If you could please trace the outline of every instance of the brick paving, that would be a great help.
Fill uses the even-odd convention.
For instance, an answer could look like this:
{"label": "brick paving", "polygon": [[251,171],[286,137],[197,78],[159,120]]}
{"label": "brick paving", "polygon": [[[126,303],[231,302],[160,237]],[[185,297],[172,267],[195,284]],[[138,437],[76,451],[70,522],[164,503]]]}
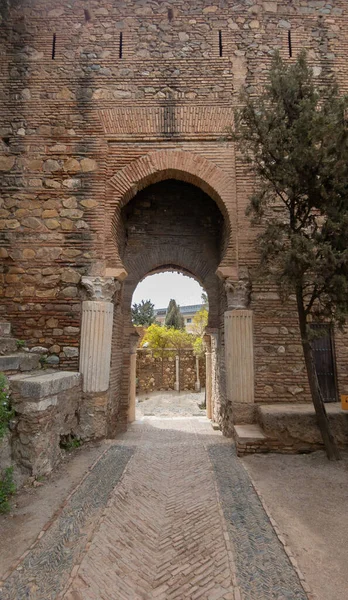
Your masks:
{"label": "brick paving", "polygon": [[[203,418],[162,419],[149,417],[134,423],[126,434],[120,436],[68,503],[61,516],[24,560],[20,568],[6,582],[0,595],[1,600],[24,599],[109,600],[303,600],[307,598],[299,579],[274,531],[243,466],[235,455],[231,442],[212,429],[208,421]],[[98,501],[99,513],[87,510],[95,493],[100,496]],[[121,474],[132,452],[132,457],[121,480]],[[100,518],[102,504],[105,508]]]}

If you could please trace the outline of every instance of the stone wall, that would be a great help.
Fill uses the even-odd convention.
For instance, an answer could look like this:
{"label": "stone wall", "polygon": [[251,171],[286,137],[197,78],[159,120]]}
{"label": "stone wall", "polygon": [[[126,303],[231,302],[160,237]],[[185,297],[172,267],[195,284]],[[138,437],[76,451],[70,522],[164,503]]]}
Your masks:
{"label": "stone wall", "polygon": [[[220,234],[215,234],[215,255],[219,277],[236,276],[240,267],[249,267],[252,279],[251,309],[255,312],[255,397],[257,402],[308,401],[308,393],[294,303],[283,306],[275,290],[258,278],[258,257],[254,243],[258,229],[250,225],[245,209],[254,184],[241,157],[227,134],[243,83],[251,90],[264,81],[275,49],[288,61],[294,60],[302,48],[306,48],[318,85],[336,73],[341,90],[348,90],[347,38],[348,13],[346,0],[295,0],[289,1],[267,0],[172,0],[166,3],[153,0],[98,0],[66,2],[62,0],[9,0],[0,4],[0,165],[1,187],[0,210],[0,277],[1,315],[12,323],[15,338],[26,340],[30,347],[42,345],[59,358],[61,368],[78,369],[82,291],[80,285],[81,276],[123,272],[129,231],[124,225],[122,208],[147,186],[174,178],[195,186],[215,202],[223,218]],[[141,272],[129,253],[128,277],[117,299],[114,320],[111,388],[106,413],[113,433],[119,424],[125,428],[129,393],[130,322],[129,318],[130,292],[147,273]],[[223,311],[226,305],[223,287],[215,275],[215,328],[217,332],[213,372],[216,420],[223,419],[226,431],[230,430],[231,412],[225,394]],[[148,273],[156,269],[188,269],[184,245],[177,237],[166,260],[148,261]],[[336,335],[336,351],[340,393],[348,392],[346,337]],[[190,262],[190,275],[203,279],[208,276],[194,260]],[[151,227],[145,230],[143,247],[152,236]],[[196,253],[198,260],[203,253],[203,244]],[[289,54],[289,34],[292,42],[292,58]]]}
{"label": "stone wall", "polygon": [[[140,393],[161,390],[174,390],[176,364],[175,351],[171,350],[164,350],[163,357],[155,355],[157,353],[147,349],[139,349],[137,352],[137,368],[136,372],[137,382],[137,392]],[[191,349],[181,350],[179,366],[180,382],[180,391],[195,391],[196,375],[196,358]],[[199,357],[199,369],[201,386],[205,388],[205,357]]]}
{"label": "stone wall", "polygon": [[11,436],[12,456],[14,461],[23,471],[32,476],[44,475],[50,472],[60,460],[62,455],[60,444],[63,437],[71,435],[84,438],[84,432],[80,426],[79,419],[81,403],[81,377],[79,373],[42,371],[38,373],[34,371],[31,376],[19,374],[10,377],[11,395],[12,405],[16,412],[16,424]]}

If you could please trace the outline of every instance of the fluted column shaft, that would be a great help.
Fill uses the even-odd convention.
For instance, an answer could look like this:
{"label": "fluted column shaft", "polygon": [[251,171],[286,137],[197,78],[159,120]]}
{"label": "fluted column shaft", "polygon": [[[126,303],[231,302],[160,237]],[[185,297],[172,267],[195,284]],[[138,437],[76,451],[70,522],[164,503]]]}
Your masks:
{"label": "fluted column shaft", "polygon": [[206,414],[208,419],[212,419],[212,355],[211,351],[206,351],[206,408]]}
{"label": "fluted column shaft", "polygon": [[114,304],[112,300],[116,291],[120,289],[120,284],[111,277],[82,277],[82,283],[90,299],[82,302],[82,314],[80,356],[80,371],[83,376],[83,391],[88,393],[103,392],[109,390],[112,336]]}
{"label": "fluted column shaft", "polygon": [[225,312],[225,353],[226,375],[227,394],[232,403],[250,404],[254,404],[254,365],[253,330],[253,311],[234,309]]}
{"label": "fluted column shaft", "polygon": [[135,348],[130,355],[130,382],[129,403],[128,418],[128,422],[132,422],[135,421],[136,415],[136,368],[137,352]]}
{"label": "fluted column shaft", "polygon": [[101,392],[106,391],[109,387],[113,315],[114,306],[112,302],[94,301],[83,301],[82,306],[81,346],[80,351],[80,371],[83,376],[83,391],[88,392]]}

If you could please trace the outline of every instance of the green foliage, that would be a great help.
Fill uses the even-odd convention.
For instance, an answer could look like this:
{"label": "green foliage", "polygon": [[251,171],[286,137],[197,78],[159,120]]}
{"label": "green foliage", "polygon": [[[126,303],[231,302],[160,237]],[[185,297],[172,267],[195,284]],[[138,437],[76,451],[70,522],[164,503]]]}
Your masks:
{"label": "green foliage", "polygon": [[154,304],[149,300],[145,300],[147,301],[142,300],[140,304],[133,304],[131,311],[133,324],[147,327],[151,325],[151,324],[155,322],[155,318]]}
{"label": "green foliage", "polygon": [[61,439],[60,444],[60,448],[64,449],[66,451],[70,451],[77,448],[81,447],[82,443],[82,441],[74,435],[72,434],[67,434],[69,435],[62,436]]}
{"label": "green foliage", "polygon": [[179,330],[171,327],[161,326],[153,323],[147,330],[142,341],[142,347],[147,347],[154,351],[154,357],[163,357],[166,351],[171,350],[179,351],[184,348],[192,348],[194,337],[184,330]]}
{"label": "green foliage", "polygon": [[26,346],[26,344],[25,340],[23,340],[17,339],[16,341],[16,345],[18,349],[22,348]]}
{"label": "green foliage", "polygon": [[206,292],[202,292],[201,297],[202,302],[207,308],[209,304],[208,296]]}
{"label": "green foliage", "polygon": [[10,504],[9,500],[12,495],[16,492],[16,487],[13,480],[13,467],[9,467],[4,470],[0,479],[0,513],[7,513],[10,509]]}
{"label": "green foliage", "polygon": [[203,356],[205,352],[203,340],[203,338],[199,336],[194,340],[193,346],[194,354],[197,356]]}
{"label": "green foliage", "polygon": [[163,357],[165,348],[168,348],[169,342],[168,329],[159,325],[154,323],[148,327],[144,336],[141,343],[142,347],[147,347],[154,350],[154,356],[159,358],[159,356]]}
{"label": "green foliage", "polygon": [[250,203],[249,212],[257,223],[263,226],[259,239],[262,271],[278,285],[283,298],[294,292],[305,320],[311,314],[317,319],[326,319],[343,324],[348,310],[348,129],[346,120],[348,101],[346,97],[339,96],[336,85],[331,84],[322,89],[315,88],[312,69],[307,65],[306,56],[303,52],[295,63],[287,64],[277,55],[273,61],[268,84],[256,97],[244,92],[242,108],[236,112],[234,137],[257,177],[257,186]]}
{"label": "green foliage", "polygon": [[192,348],[194,339],[194,336],[182,329],[169,328],[168,334],[168,338],[170,346],[174,348],[179,354],[182,349],[187,348]]}
{"label": "green foliage", "polygon": [[0,440],[3,438],[8,429],[9,421],[13,418],[15,413],[13,409],[11,409],[10,402],[9,384],[4,374],[0,372]]}
{"label": "green foliage", "polygon": [[165,321],[165,327],[172,327],[175,329],[179,330],[184,328],[184,319],[180,312],[180,308],[174,299],[171,299],[168,306]]}
{"label": "green foliage", "polygon": [[208,323],[208,312],[207,308],[203,307],[194,315],[192,323],[192,333],[197,336],[202,337],[205,329],[207,327]]}

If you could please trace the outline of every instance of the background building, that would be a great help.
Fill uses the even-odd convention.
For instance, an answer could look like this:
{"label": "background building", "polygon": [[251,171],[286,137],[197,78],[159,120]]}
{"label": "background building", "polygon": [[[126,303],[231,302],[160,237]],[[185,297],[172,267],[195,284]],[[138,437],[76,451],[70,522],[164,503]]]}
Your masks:
{"label": "background building", "polygon": [[[180,313],[183,315],[185,323],[185,328],[189,333],[192,332],[192,324],[193,318],[197,312],[207,305],[201,304],[195,304],[197,305],[180,306]],[[156,319],[160,324],[164,324],[167,312],[167,308],[161,308],[159,309],[155,309]]]}

